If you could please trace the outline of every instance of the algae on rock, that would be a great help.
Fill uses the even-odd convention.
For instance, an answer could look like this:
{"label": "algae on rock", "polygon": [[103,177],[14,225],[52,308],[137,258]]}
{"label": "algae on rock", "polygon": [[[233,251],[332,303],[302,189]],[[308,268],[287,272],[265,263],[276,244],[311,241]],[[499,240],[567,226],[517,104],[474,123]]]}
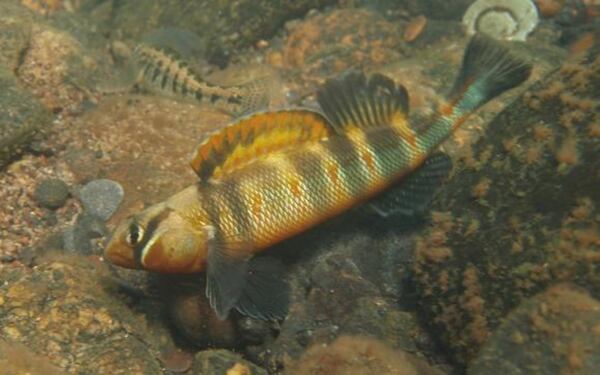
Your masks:
{"label": "algae on rock", "polygon": [[20,87],[19,83],[12,73],[2,66],[0,68],[0,168],[11,161],[27,147],[37,133],[49,125],[51,118],[50,114],[39,101],[35,99],[32,95]]}
{"label": "algae on rock", "polygon": [[108,34],[118,34],[127,39],[139,40],[145,35],[159,28],[170,27],[176,24],[178,28],[186,29],[199,35],[204,44],[198,48],[204,49],[207,60],[222,66],[226,65],[228,58],[236,49],[250,46],[258,40],[270,38],[288,20],[302,16],[311,9],[336,3],[332,0],[308,0],[288,1],[284,0],[270,1],[243,0],[233,1],[214,0],[198,2],[193,2],[182,0],[145,0],[142,7],[138,2],[104,1],[97,7],[91,6],[83,7],[82,12],[103,17],[100,28]]}
{"label": "algae on rock", "polygon": [[524,299],[557,282],[569,281],[578,284],[599,298],[600,282],[600,188],[600,116],[597,109],[600,98],[600,55],[597,48],[580,62],[568,62],[534,86],[507,108],[489,125],[485,134],[463,158],[463,166],[432,203],[432,224],[416,242],[416,258],[414,273],[421,299],[420,304],[426,321],[449,350],[456,362],[463,365],[473,358],[507,312]]}

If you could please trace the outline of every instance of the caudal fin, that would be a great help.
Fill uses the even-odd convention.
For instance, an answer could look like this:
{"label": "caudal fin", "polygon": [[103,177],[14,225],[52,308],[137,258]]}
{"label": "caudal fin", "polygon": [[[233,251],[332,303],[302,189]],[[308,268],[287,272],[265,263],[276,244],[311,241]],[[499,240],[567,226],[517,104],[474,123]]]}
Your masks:
{"label": "caudal fin", "polygon": [[465,51],[461,69],[448,98],[449,102],[461,113],[465,114],[476,109],[507,90],[517,86],[529,78],[532,68],[531,64],[510,52],[504,44],[483,34],[477,34],[470,41]]}

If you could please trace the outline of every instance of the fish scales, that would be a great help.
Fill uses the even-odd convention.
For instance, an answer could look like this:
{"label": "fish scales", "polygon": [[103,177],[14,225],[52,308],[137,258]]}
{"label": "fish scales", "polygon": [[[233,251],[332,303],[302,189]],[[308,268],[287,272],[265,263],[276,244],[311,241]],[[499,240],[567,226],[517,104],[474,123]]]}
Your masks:
{"label": "fish scales", "polygon": [[202,204],[214,206],[201,211],[218,211],[219,223],[218,230],[234,242],[229,246],[242,245],[241,251],[259,251],[342,212],[382,190],[393,181],[408,173],[422,162],[427,150],[414,148],[404,141],[393,127],[373,130],[364,135],[359,133],[346,137],[335,137],[316,144],[309,144],[278,154],[270,156],[247,167],[228,174],[209,188],[211,199],[198,200]]}
{"label": "fish scales", "polygon": [[[395,205],[391,211],[375,207],[384,217],[390,212],[413,212],[422,208],[448,172],[451,165],[448,157],[434,151],[476,109],[503,92],[522,83],[530,74],[531,66],[497,43],[484,36],[475,36],[467,47],[460,72],[446,100],[422,126],[413,126],[408,120],[408,94],[404,88],[383,75],[374,74],[368,80],[364,74],[352,73],[338,80],[330,81],[316,93],[322,113],[303,108],[258,113],[240,119],[207,139],[199,146],[191,163],[200,180],[195,184],[129,218],[118,226],[105,251],[105,256],[114,263],[126,267],[169,273],[206,272],[206,295],[218,318],[225,319],[231,309],[258,319],[282,319],[287,311],[287,285],[279,263],[266,256],[253,256],[263,250],[345,211],[381,193],[382,203]],[[157,63],[143,73],[165,86],[186,88],[190,79],[186,72],[173,75],[183,67],[168,60],[154,59]],[[173,83],[183,78],[181,85]]]}

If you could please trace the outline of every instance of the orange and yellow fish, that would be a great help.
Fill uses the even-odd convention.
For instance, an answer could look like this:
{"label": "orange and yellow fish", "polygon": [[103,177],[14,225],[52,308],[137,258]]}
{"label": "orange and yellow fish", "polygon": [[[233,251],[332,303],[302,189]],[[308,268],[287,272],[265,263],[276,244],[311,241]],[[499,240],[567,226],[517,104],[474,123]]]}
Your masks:
{"label": "orange and yellow fish", "polygon": [[[285,281],[278,264],[267,257],[253,257],[258,253],[283,240],[289,238],[387,190],[391,187],[428,183],[428,177],[442,175],[443,166],[448,164],[447,158],[431,157],[437,148],[474,110],[501,93],[528,79],[532,67],[512,54],[502,45],[480,34],[472,39],[466,49],[461,70],[447,99],[419,131],[408,121],[408,95],[404,88],[383,75],[375,74],[368,78],[354,72],[341,79],[328,82],[316,93],[322,112],[305,109],[295,109],[258,113],[240,119],[210,137],[199,146],[191,164],[200,179],[197,183],[127,219],[119,225],[105,250],[105,258],[117,265],[164,273],[206,273],[206,294],[212,307],[220,318],[225,318],[233,308],[248,316],[264,319],[279,319],[285,317],[288,301]],[[421,205],[425,197],[396,202],[409,208]]]}

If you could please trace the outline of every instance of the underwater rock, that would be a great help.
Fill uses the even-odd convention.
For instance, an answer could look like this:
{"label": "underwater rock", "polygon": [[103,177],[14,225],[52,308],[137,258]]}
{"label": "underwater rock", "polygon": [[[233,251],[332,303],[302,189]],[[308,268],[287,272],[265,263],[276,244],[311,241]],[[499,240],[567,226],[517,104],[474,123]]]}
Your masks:
{"label": "underwater rock", "polygon": [[567,285],[559,285],[524,301],[507,315],[506,319],[490,337],[470,366],[468,373],[473,375],[497,373],[508,374],[594,374],[600,366],[600,302],[577,288]]}
{"label": "underwater rock", "polygon": [[0,3],[0,46],[3,46],[0,50],[0,65],[7,67],[10,71],[14,72],[21,63],[22,55],[28,48],[32,28],[35,16],[25,8],[19,5],[17,1],[4,1]]}
{"label": "underwater rock", "polygon": [[[362,9],[337,9],[320,14],[317,14],[300,21],[289,23],[286,27],[289,33],[281,56],[283,67],[290,68],[301,68],[306,80],[313,81],[338,74],[353,67],[367,67],[374,69],[383,65],[399,59],[405,49],[405,44],[400,27],[396,24],[386,20],[380,15],[374,12]],[[267,56],[267,60],[271,61],[275,56]]]}
{"label": "underwater rock", "polygon": [[416,261],[413,268],[420,298],[421,311],[432,332],[450,352],[455,362],[464,365],[474,357],[505,315],[522,300],[558,282],[569,281],[589,290],[594,297],[600,297],[600,234],[599,230],[600,174],[600,133],[598,105],[600,97],[600,58],[597,49],[580,62],[571,61],[533,86],[492,121],[479,141],[460,155],[457,172],[433,201],[430,227],[416,240]]}
{"label": "underwater rock", "polygon": [[44,356],[55,366],[70,373],[129,373],[162,374],[161,365],[157,353],[172,349],[174,345],[167,330],[154,321],[160,317],[134,311],[123,300],[123,296],[116,293],[116,285],[110,281],[106,267],[103,263],[71,255],[47,260],[33,269],[21,267],[10,267],[0,268],[0,279],[4,281],[0,286],[0,338],[23,345],[33,352]]}
{"label": "underwater rock", "polygon": [[205,294],[205,275],[156,275],[149,280],[149,288],[155,290],[165,302],[166,314],[176,333],[187,341],[201,348],[211,347],[226,348],[235,348],[240,346],[240,338],[232,319],[220,320],[211,308]]}
{"label": "underwater rock", "polygon": [[430,18],[438,20],[459,20],[462,16],[467,8],[474,0],[455,0],[451,1],[443,0],[354,0],[345,0],[340,2],[343,6],[346,2],[349,6],[360,6],[369,9],[377,10],[380,13],[386,15],[393,15],[397,14],[404,15],[408,14],[414,16],[424,15]]}
{"label": "underwater rock", "polygon": [[123,199],[124,193],[123,189],[119,183],[108,179],[99,179],[88,182],[79,192],[79,197],[87,213],[100,219],[106,221],[112,216],[117,209]]}
{"label": "underwater rock", "polygon": [[249,374],[256,375],[267,375],[266,371],[250,362],[245,360],[239,355],[226,350],[208,350],[199,352],[195,355],[194,362],[191,372],[193,374],[216,374],[239,375],[245,375]]}
{"label": "underwater rock", "polygon": [[299,375],[306,374],[356,375],[365,374],[424,375],[442,375],[442,371],[431,366],[418,357],[399,350],[394,350],[381,341],[365,336],[341,336],[330,344],[318,344],[311,346],[294,364],[288,372]]}
{"label": "underwater rock", "polygon": [[49,360],[43,355],[34,353],[24,346],[17,343],[0,339],[0,367],[4,374],[33,374],[56,375],[60,375],[64,374],[57,367],[53,366]]}
{"label": "underwater rock", "polygon": [[95,253],[101,253],[101,248],[94,252],[94,248],[91,243],[91,240],[102,237],[107,235],[107,230],[104,221],[100,218],[87,212],[83,212],[77,216],[77,219],[74,225],[64,230],[62,237],[63,242],[62,249],[74,253],[89,255]]}
{"label": "underwater rock", "polygon": [[[232,2],[215,0],[192,3],[180,0],[147,0],[143,7],[133,2],[99,2],[97,7],[86,7],[81,10],[87,15],[106,16],[101,22],[101,29],[108,35],[117,35],[126,39],[137,41],[150,32],[162,27],[172,27],[176,19],[177,27],[199,34],[203,45],[197,46],[205,51],[205,57],[211,62],[221,66],[226,65],[230,56],[236,53],[238,49],[251,46],[260,39],[268,39],[288,20],[302,16],[311,9],[324,7],[336,2],[332,0],[265,1],[245,0]],[[108,6],[109,11],[105,11]]]}
{"label": "underwater rock", "polygon": [[54,179],[46,179],[42,181],[36,186],[35,193],[35,198],[40,206],[52,209],[57,209],[63,206],[68,198],[70,193],[67,184],[62,180],[52,178]]}
{"label": "underwater rock", "polygon": [[41,24],[36,24],[32,29],[27,49],[22,52],[21,63],[15,72],[20,80],[46,107],[54,112],[76,112],[81,104],[88,95],[87,91],[92,87],[88,82],[94,75],[96,61],[90,57],[84,46],[71,35],[63,31]]}
{"label": "underwater rock", "polygon": [[50,125],[51,117],[48,111],[29,93],[22,88],[12,73],[0,64],[0,97],[0,167],[2,167],[22,153],[38,134]]}
{"label": "underwater rock", "polygon": [[435,356],[431,340],[419,326],[416,316],[411,308],[414,304],[402,280],[406,279],[406,272],[409,267],[410,251],[403,229],[408,225],[394,220],[374,223],[373,216],[352,212],[274,247],[271,251],[291,263],[288,276],[292,291],[290,310],[286,318],[280,325],[254,332],[254,342],[245,342],[248,357],[273,372],[280,371],[290,359],[297,360],[308,346],[331,342],[341,335],[367,335],[375,337],[393,347],[412,352],[420,352]]}

